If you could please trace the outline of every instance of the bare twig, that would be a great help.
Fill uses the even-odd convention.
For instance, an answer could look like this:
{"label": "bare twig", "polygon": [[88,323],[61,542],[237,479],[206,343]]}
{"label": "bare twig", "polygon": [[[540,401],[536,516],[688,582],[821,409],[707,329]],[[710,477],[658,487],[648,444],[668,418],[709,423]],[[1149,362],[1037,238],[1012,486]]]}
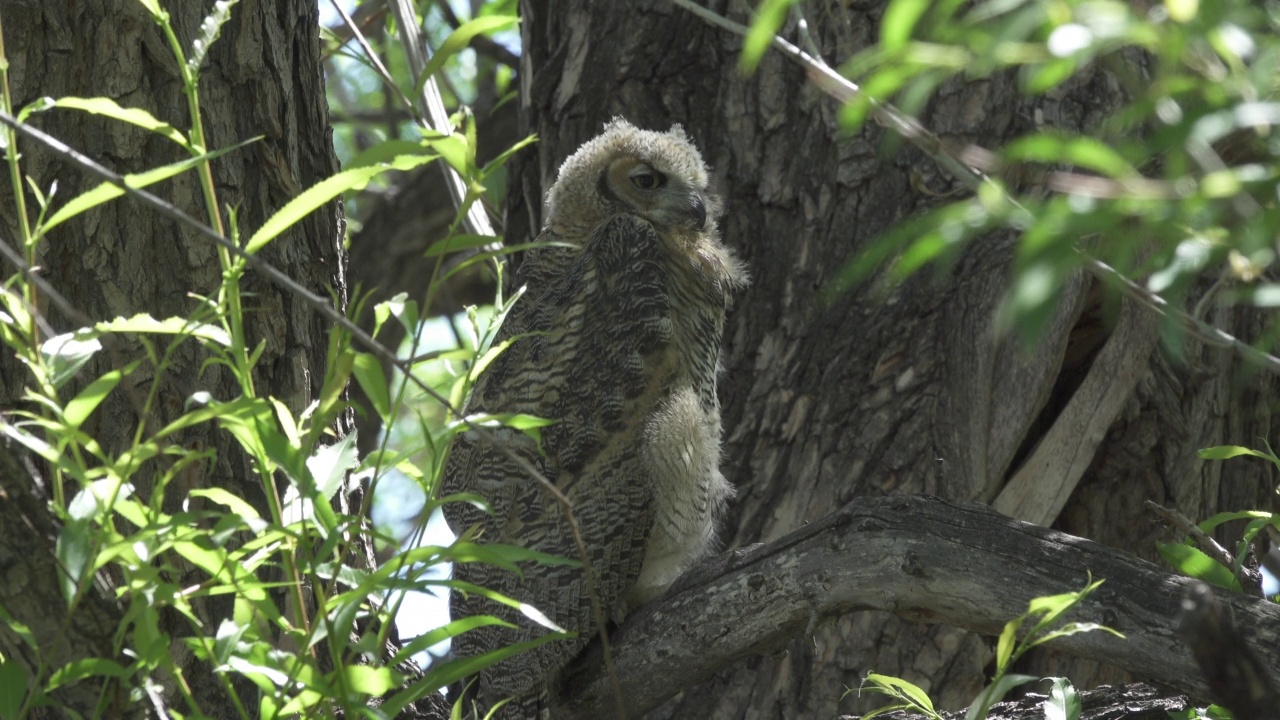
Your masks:
{"label": "bare twig", "polygon": [[[407,58],[412,77],[417,81],[426,67],[429,50],[421,38],[412,5],[408,0],[389,0],[392,12],[396,18],[400,39]],[[415,104],[427,128],[448,135],[451,130],[451,124],[435,76],[426,78],[421,96],[415,98]],[[474,202],[468,207],[464,223],[469,233],[480,235],[493,236],[495,232],[482,204]],[[447,185],[456,208],[462,208],[467,195],[467,185],[463,178],[448,164],[440,163],[441,168],[445,172]]]}
{"label": "bare twig", "polygon": [[332,5],[342,18],[352,37],[357,41],[371,65],[381,78],[384,88],[393,93],[402,104],[412,113],[413,104],[403,93],[378,55],[372,48],[359,27],[337,0],[331,0]]}
{"label": "bare twig", "polygon": [[[360,4],[355,9],[350,19],[354,21],[354,26],[363,29],[382,21],[388,12],[385,0],[371,0]],[[338,43],[338,48],[322,55],[322,59],[327,60],[348,41],[355,37],[348,19],[344,18],[342,24],[327,29]]]}
{"label": "bare twig", "polygon": [[[840,75],[823,61],[782,38],[775,36],[771,45],[804,68],[810,82],[825,93],[842,103],[858,99],[868,102],[873,119],[922,151],[967,188],[972,189],[991,181],[989,177],[963,161],[938,137],[916,120],[889,103],[865,96],[857,84]],[[1089,273],[1159,315],[1175,322],[1189,334],[1211,346],[1228,348],[1245,360],[1256,363],[1273,373],[1280,374],[1280,358],[1262,351],[1182,310],[1173,307],[1161,296],[1141,286],[1104,262],[1075,247]],[[749,28],[688,0],[669,0],[674,4],[717,26],[744,36]],[[1162,191],[1162,186],[1149,181],[1141,186],[1151,192]],[[1003,189],[998,189],[1005,199],[1017,208],[1022,206]],[[991,152],[978,148],[967,148],[980,155],[990,156]],[[1108,185],[1100,191],[1114,191],[1114,187]],[[1082,176],[1070,175],[1074,182]]]}
{"label": "bare twig", "polygon": [[[19,253],[4,240],[0,238],[0,253],[21,273],[40,289],[66,317],[83,326],[91,326],[94,322],[76,308],[44,278],[33,268],[28,265]],[[59,333],[50,326],[37,307],[28,307],[28,311],[41,323],[43,332],[51,337]]]}
{"label": "bare twig", "polygon": [[[1231,553],[1189,519],[1174,509],[1166,507],[1147,499],[1143,504],[1177,530],[1191,536],[1205,553],[1224,566],[1233,569],[1238,561]],[[1264,596],[1262,589],[1261,576],[1256,570],[1251,570],[1242,565],[1239,579],[1247,594],[1260,598]]]}

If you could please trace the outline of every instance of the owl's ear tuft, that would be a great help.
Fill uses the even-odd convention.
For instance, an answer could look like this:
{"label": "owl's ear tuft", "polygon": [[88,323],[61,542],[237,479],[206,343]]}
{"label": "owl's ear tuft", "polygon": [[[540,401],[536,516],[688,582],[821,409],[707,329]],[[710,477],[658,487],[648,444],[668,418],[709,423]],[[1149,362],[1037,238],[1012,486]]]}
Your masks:
{"label": "owl's ear tuft", "polygon": [[612,131],[636,130],[635,126],[622,116],[615,116],[604,125],[604,133],[608,133]]}

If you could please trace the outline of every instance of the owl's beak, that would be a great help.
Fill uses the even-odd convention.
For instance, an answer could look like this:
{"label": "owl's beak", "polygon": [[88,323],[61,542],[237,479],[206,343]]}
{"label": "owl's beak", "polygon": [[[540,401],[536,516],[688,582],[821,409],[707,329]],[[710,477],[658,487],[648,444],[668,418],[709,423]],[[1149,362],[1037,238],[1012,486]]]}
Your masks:
{"label": "owl's beak", "polygon": [[706,217],[707,213],[705,201],[700,194],[695,192],[693,195],[691,205],[689,209],[690,216],[697,228],[702,229],[705,227]]}

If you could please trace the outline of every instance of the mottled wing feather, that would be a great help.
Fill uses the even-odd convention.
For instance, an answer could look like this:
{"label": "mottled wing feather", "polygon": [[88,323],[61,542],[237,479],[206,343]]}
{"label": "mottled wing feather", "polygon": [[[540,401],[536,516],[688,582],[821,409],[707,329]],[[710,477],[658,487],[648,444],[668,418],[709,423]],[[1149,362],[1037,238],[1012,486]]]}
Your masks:
{"label": "mottled wing feather", "polygon": [[[500,430],[499,439],[509,451],[535,467],[569,497],[596,575],[596,591],[606,614],[615,612],[639,573],[653,519],[652,485],[642,460],[644,425],[662,399],[676,366],[661,240],[649,222],[619,215],[600,227],[576,256],[560,251],[542,258],[530,257],[521,276],[535,281],[507,318],[501,337],[520,337],[488,368],[477,384],[467,412],[520,412],[553,419],[558,423],[543,430],[543,456],[532,441],[516,431]],[[550,493],[503,453],[475,433],[465,433],[456,440],[446,469],[444,493],[477,492],[490,500],[495,514],[491,517],[466,504],[447,505],[444,511],[455,532],[479,523],[484,541],[514,544],[575,559],[581,556],[563,512]],[[489,588],[537,607],[563,628],[580,634],[576,639],[549,643],[482,673],[480,694],[492,698],[535,691],[579,652],[597,630],[583,569],[558,566],[528,567],[523,577],[484,564],[460,564],[453,569],[455,578]],[[484,627],[454,639],[457,654],[467,657],[540,636],[547,631],[511,609],[483,598],[453,593],[453,617],[490,613],[517,625],[518,629]]]}

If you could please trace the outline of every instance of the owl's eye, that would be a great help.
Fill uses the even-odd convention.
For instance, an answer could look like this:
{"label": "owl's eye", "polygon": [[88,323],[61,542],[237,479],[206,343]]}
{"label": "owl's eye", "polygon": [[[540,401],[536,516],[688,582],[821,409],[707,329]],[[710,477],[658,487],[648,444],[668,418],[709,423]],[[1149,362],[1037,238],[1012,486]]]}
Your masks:
{"label": "owl's eye", "polygon": [[652,190],[662,186],[665,183],[666,177],[659,173],[652,171],[642,171],[631,176],[632,183],[642,190]]}

